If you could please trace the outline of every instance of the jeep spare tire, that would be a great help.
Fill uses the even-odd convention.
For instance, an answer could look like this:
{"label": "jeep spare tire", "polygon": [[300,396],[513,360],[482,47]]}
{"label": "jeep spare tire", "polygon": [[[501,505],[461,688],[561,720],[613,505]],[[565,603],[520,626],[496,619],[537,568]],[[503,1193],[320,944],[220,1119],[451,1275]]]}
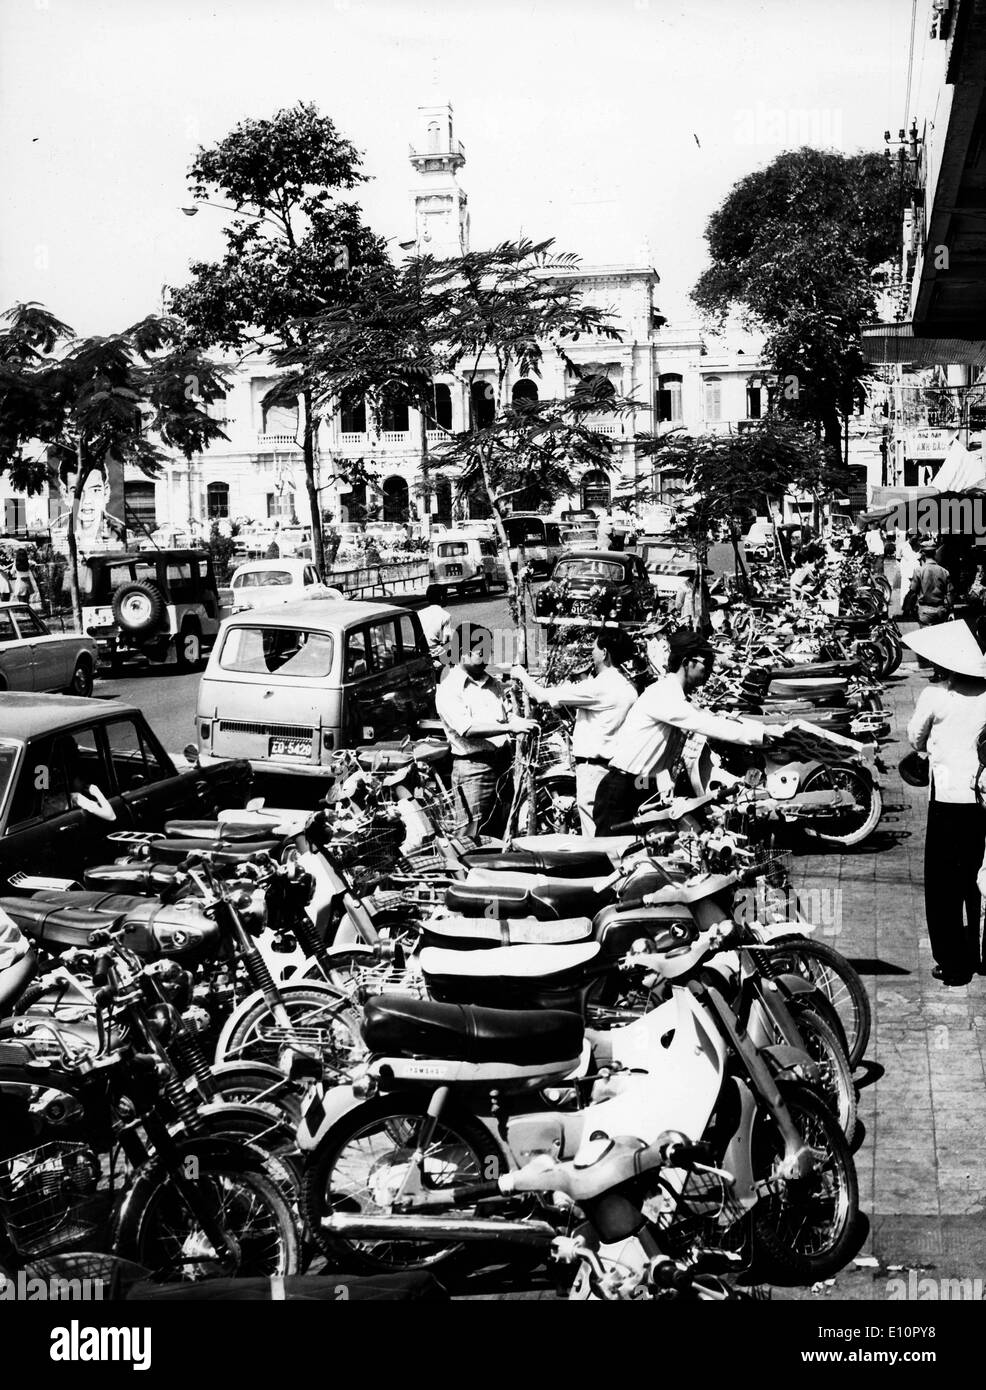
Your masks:
{"label": "jeep spare tire", "polygon": [[148,581],[131,581],[120,586],[113,596],[112,609],[115,619],[121,627],[134,636],[149,633],[159,626],[165,612],[164,598],[157,586]]}

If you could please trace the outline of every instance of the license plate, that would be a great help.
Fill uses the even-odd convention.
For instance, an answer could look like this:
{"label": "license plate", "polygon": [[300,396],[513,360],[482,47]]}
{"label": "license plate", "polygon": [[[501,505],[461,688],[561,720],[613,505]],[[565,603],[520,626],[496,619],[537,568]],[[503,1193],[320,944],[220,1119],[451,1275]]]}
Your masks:
{"label": "license plate", "polygon": [[589,601],[576,601],[571,604],[571,612],[573,616],[585,615],[591,612],[593,607]]}
{"label": "license plate", "polygon": [[310,759],[312,754],[312,740],[308,738],[291,738],[271,737],[269,745],[269,757],[284,757]]}
{"label": "license plate", "polygon": [[451,564],[444,567],[444,572],[447,577],[461,577],[462,573],[462,565]]}

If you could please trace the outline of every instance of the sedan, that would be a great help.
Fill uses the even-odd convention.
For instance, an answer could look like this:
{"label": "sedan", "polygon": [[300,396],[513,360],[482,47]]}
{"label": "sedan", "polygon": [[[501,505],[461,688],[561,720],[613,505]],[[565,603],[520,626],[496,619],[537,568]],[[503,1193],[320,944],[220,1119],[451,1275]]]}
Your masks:
{"label": "sedan", "polygon": [[641,558],[628,552],[587,550],[566,555],[557,562],[550,581],[539,590],[535,598],[535,610],[538,617],[565,616],[595,621],[638,621],[651,614],[658,598]]}
{"label": "sedan", "polygon": [[92,693],[97,654],[96,642],[91,638],[73,633],[52,633],[41,619],[27,604],[3,603],[0,607],[0,691],[60,691],[85,697]]}

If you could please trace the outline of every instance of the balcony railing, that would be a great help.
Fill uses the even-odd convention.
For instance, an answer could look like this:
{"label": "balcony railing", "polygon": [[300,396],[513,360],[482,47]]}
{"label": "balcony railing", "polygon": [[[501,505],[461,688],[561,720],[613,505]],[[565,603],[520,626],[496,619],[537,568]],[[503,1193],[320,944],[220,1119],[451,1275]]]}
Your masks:
{"label": "balcony railing", "polygon": [[291,448],[296,449],[301,448],[294,435],[282,434],[271,434],[259,432],[257,436],[257,441],[259,446],[266,449],[277,448]]}
{"label": "balcony railing", "polygon": [[367,440],[366,432],[342,432],[340,435],[340,442],[343,447],[365,447]]}
{"label": "balcony railing", "polygon": [[380,436],[381,443],[386,445],[391,444],[398,444],[402,445],[408,442],[410,435],[410,431],[383,431]]}

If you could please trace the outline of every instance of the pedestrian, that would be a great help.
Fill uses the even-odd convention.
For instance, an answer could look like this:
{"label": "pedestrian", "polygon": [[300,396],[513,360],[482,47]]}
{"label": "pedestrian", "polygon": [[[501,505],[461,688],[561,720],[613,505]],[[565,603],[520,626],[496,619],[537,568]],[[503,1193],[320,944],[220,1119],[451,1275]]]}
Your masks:
{"label": "pedestrian", "polygon": [[596,835],[613,834],[613,826],[631,819],[644,801],[658,792],[673,792],[672,773],[690,733],[750,747],[761,746],[766,734],[782,735],[784,726],[762,725],[750,720],[723,717],[693,706],[688,697],[708,681],[714,662],[714,651],[702,637],[681,629],[671,635],[668,674],[645,690],[630,710],[623,725],[610,744],[610,768],[597,788],[594,809]]}
{"label": "pedestrian", "polygon": [[451,634],[451,614],[444,606],[447,600],[447,587],[443,585],[431,585],[427,592],[428,603],[418,611],[418,615],[436,672],[444,670],[449,665],[449,649]]}
{"label": "pedestrian", "polygon": [[[951,613],[954,598],[951,580],[948,572],[935,560],[936,542],[929,538],[921,544],[921,563],[913,576],[904,609],[904,617],[914,616],[921,627],[935,626],[946,621]],[[919,655],[919,665],[924,669],[929,669],[930,663]]]}
{"label": "pedestrian", "polygon": [[629,634],[618,628],[603,628],[598,632],[591,652],[594,674],[587,679],[566,682],[547,688],[536,682],[523,666],[514,666],[510,675],[520,682],[534,701],[576,710],[572,744],[576,781],[577,804],[583,836],[595,836],[593,809],[597,788],[608,770],[611,743],[637,698],[637,689],[625,668],[635,655],[635,644]]}
{"label": "pedestrian", "polygon": [[16,602],[28,603],[35,598],[40,602],[40,595],[37,584],[33,575],[26,551],[22,546],[15,551],[14,562],[14,569],[11,586],[11,598]]}
{"label": "pedestrian", "polygon": [[902,602],[909,589],[920,562],[919,540],[916,534],[898,531],[896,545],[896,557],[898,561],[900,573],[900,593]]}
{"label": "pedestrian", "polygon": [[486,672],[492,654],[493,638],[489,629],[464,622],[452,635],[452,656],[456,663],[436,690],[436,710],[444,726],[452,757],[452,789],[464,806],[468,816],[468,834],[477,839],[482,834],[499,838],[503,834],[512,797],[510,781],[513,761],[511,735],[530,732],[538,726],[533,720],[511,716],[507,708],[505,687]]}
{"label": "pedestrian", "polygon": [[879,576],[884,574],[885,540],[882,529],[878,526],[868,529],[865,539],[867,551],[870,557],[873,573]]}
{"label": "pedestrian", "polygon": [[948,986],[966,984],[983,961],[979,932],[981,900],[977,880],[986,850],[986,810],[978,803],[976,790],[980,768],[979,742],[986,725],[986,660],[968,625],[962,620],[905,635],[904,642],[943,673],[943,682],[922,690],[906,733],[913,748],[929,756],[929,799],[924,858],[925,913],[931,947],[936,963],[931,975]]}

